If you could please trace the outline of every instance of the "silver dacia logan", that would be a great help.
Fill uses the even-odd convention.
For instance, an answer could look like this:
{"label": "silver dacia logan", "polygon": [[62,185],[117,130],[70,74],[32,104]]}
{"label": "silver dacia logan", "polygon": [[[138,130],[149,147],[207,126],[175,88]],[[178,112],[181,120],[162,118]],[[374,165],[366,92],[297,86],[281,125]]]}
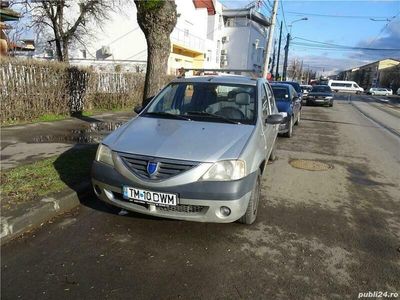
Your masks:
{"label": "silver dacia logan", "polygon": [[238,221],[251,225],[256,219],[261,187],[261,178],[270,157],[274,156],[274,147],[282,117],[278,112],[271,87],[267,81],[261,78],[255,79],[242,76],[227,76],[207,76],[187,78],[178,78],[170,83],[144,107],[134,108],[138,115],[107,136],[99,146],[92,169],[92,182],[96,195],[105,202],[127,210],[155,216],[192,221],[224,223]]}

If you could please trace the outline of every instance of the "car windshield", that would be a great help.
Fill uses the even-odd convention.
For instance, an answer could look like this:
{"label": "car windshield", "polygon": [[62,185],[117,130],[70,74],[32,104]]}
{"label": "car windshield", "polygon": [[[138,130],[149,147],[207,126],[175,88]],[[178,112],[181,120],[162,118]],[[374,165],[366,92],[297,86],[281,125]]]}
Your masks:
{"label": "car windshield", "polygon": [[182,82],[184,83],[171,83],[154,99],[148,109],[144,112],[143,116],[181,119],[212,122],[255,124],[257,107],[255,99],[256,99],[255,86],[213,83],[206,82],[196,83]]}
{"label": "car windshield", "polygon": [[272,86],[274,96],[277,101],[290,101],[289,92],[287,88],[283,87],[276,86]]}
{"label": "car windshield", "polygon": [[324,92],[328,93],[332,91],[331,90],[329,86],[315,86],[312,88],[312,92],[323,92],[326,93]]}
{"label": "car windshield", "polygon": [[283,82],[281,83],[289,84],[293,86],[297,93],[301,93],[302,91],[300,85],[296,82]]}

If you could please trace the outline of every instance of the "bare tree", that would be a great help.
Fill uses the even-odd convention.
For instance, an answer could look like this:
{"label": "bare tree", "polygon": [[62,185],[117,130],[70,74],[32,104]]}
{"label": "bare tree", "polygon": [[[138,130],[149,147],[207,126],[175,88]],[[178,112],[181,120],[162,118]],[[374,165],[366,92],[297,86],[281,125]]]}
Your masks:
{"label": "bare tree", "polygon": [[134,0],[137,8],[137,22],[145,35],[147,43],[147,66],[143,99],[143,104],[145,104],[145,100],[154,95],[163,86],[163,78],[167,73],[168,60],[170,52],[170,35],[176,24],[177,20],[177,14],[175,0],[150,0],[146,1],[140,0]]}
{"label": "bare tree", "polygon": [[[88,25],[92,22],[100,25],[103,21],[109,17],[109,13],[115,8],[115,1],[111,0],[83,0],[78,2],[71,0],[26,0],[31,8],[32,19],[35,27],[40,30],[44,28],[51,29],[53,37],[48,42],[54,42],[58,60],[68,62],[68,54],[69,46],[74,42],[79,42],[85,45],[84,37],[90,34],[91,27]],[[70,10],[68,14],[66,10]]]}

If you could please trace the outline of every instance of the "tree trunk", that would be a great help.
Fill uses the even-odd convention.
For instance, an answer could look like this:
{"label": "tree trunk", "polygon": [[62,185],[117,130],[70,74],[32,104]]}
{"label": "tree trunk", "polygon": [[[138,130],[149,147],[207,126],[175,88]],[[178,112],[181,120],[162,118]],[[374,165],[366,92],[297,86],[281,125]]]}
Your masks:
{"label": "tree trunk", "polygon": [[145,100],[155,95],[163,86],[163,77],[167,74],[168,62],[170,51],[170,35],[176,24],[177,20],[177,15],[175,1],[171,0],[158,0],[148,1],[134,0],[137,8],[137,20],[140,27],[145,35],[147,43],[147,65],[144,91],[142,105],[146,104]]}
{"label": "tree trunk", "polygon": [[68,46],[69,44],[67,40],[63,40],[62,47],[63,57],[62,61],[68,63],[69,59],[69,51]]}
{"label": "tree trunk", "polygon": [[170,53],[170,42],[168,36],[168,40],[161,39],[157,32],[151,34],[146,37],[147,43],[147,64],[145,81],[145,85],[143,97],[143,101],[155,95],[163,86],[164,82],[164,78],[167,73],[169,55]]}

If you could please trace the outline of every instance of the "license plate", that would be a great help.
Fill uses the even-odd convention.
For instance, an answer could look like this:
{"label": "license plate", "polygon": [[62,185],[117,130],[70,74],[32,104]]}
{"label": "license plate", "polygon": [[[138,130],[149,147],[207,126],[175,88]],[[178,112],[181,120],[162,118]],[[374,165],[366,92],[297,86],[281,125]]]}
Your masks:
{"label": "license plate", "polygon": [[324,100],[322,99],[317,99],[314,101],[319,102],[324,102]]}
{"label": "license plate", "polygon": [[133,187],[123,186],[123,198],[131,201],[145,203],[150,203],[163,206],[176,206],[178,202],[178,195],[176,194],[163,193],[134,188]]}

